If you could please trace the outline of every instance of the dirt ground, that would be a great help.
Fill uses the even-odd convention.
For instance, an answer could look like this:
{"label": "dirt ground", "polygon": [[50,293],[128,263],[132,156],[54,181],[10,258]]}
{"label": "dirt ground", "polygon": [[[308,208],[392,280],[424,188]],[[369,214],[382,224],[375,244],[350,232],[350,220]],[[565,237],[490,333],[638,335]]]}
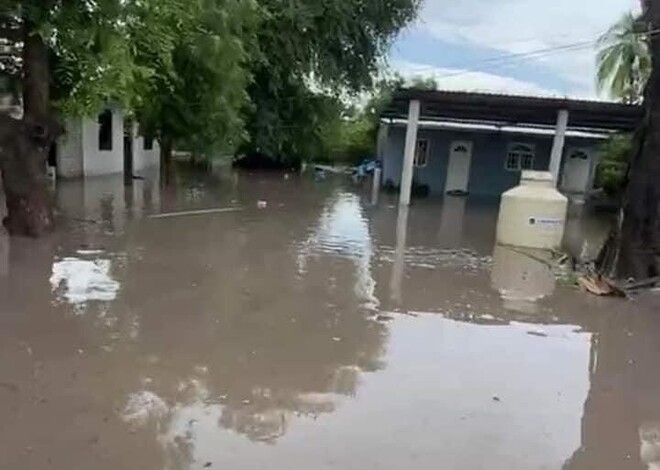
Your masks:
{"label": "dirt ground", "polygon": [[[60,229],[55,235],[38,241],[0,237],[0,469],[62,470],[309,469],[489,469],[639,470],[660,468],[660,294],[650,293],[634,301],[594,298],[576,291],[541,262],[493,245],[497,205],[490,201],[455,199],[417,201],[408,212],[397,213],[395,201],[384,195],[377,206],[370,205],[367,192],[331,180],[319,182],[295,176],[242,174],[217,178],[180,175],[177,185],[163,190],[150,177],[125,188],[120,177],[59,184]],[[606,227],[601,220],[585,216],[570,221],[566,248],[585,256],[596,251]]]}

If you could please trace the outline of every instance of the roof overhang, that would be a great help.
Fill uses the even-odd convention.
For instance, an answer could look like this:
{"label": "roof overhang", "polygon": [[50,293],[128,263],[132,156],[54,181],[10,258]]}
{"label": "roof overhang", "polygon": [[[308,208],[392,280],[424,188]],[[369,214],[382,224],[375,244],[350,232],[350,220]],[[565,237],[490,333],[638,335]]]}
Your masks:
{"label": "roof overhang", "polygon": [[407,119],[410,100],[417,100],[421,102],[420,120],[465,123],[477,123],[498,126],[516,126],[543,127],[554,126],[557,121],[557,113],[561,110],[569,110],[569,128],[576,130],[591,131],[619,131],[630,132],[637,128],[643,116],[643,106],[609,102],[541,97],[499,95],[476,93],[406,89],[399,89],[394,94],[389,104],[381,115],[382,118],[395,119]]}
{"label": "roof overhang", "polygon": [[[424,120],[419,122],[419,129],[436,130],[445,130],[463,132],[496,133],[519,135],[533,135],[552,138],[555,134],[555,128],[550,126],[535,126],[495,124],[479,122],[433,121],[428,121]],[[615,132],[611,131],[582,130],[568,129],[565,135],[569,138],[600,140],[609,140]],[[381,121],[393,127],[404,127],[408,124],[406,119],[382,119]]]}

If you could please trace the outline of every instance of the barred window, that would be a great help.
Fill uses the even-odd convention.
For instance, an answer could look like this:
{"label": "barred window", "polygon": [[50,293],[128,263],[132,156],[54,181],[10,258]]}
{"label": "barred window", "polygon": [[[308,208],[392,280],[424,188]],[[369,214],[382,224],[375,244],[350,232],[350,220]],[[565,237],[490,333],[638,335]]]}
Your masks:
{"label": "barred window", "polygon": [[535,150],[533,146],[525,144],[515,143],[509,146],[508,152],[506,157],[505,166],[506,170],[511,171],[516,171],[529,170],[533,169],[535,154]]}

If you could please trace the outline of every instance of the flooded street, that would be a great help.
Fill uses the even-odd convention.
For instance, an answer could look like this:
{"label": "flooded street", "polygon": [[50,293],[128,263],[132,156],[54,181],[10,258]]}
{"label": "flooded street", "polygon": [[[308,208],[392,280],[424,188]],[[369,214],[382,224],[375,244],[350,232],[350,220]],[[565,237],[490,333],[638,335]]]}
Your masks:
{"label": "flooded street", "polygon": [[[125,188],[121,177],[62,183],[57,192],[61,222],[59,233],[41,241],[0,237],[0,469],[182,470],[211,468],[236,470],[383,469],[525,469],[618,470],[660,469],[660,302],[650,297],[631,302],[590,297],[575,290],[543,264],[523,254],[494,246],[497,204],[458,198],[418,201],[407,212],[397,213],[394,196],[382,195],[379,206],[370,205],[367,190],[355,191],[348,182],[272,175],[236,174],[217,179],[184,176],[167,191],[148,178]],[[575,218],[566,247],[584,255],[598,249],[594,238],[602,236],[601,222]]]}

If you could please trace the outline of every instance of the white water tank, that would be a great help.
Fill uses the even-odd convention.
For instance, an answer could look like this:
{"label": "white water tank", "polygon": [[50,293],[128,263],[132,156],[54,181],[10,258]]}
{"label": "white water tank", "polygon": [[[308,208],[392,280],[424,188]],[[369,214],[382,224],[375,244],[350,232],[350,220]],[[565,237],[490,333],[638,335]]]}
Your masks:
{"label": "white water tank", "polygon": [[555,249],[560,247],[564,233],[568,204],[568,199],[557,190],[552,174],[548,172],[528,171],[523,171],[520,185],[503,194],[501,202],[497,230],[497,242],[504,245],[543,249]]}

